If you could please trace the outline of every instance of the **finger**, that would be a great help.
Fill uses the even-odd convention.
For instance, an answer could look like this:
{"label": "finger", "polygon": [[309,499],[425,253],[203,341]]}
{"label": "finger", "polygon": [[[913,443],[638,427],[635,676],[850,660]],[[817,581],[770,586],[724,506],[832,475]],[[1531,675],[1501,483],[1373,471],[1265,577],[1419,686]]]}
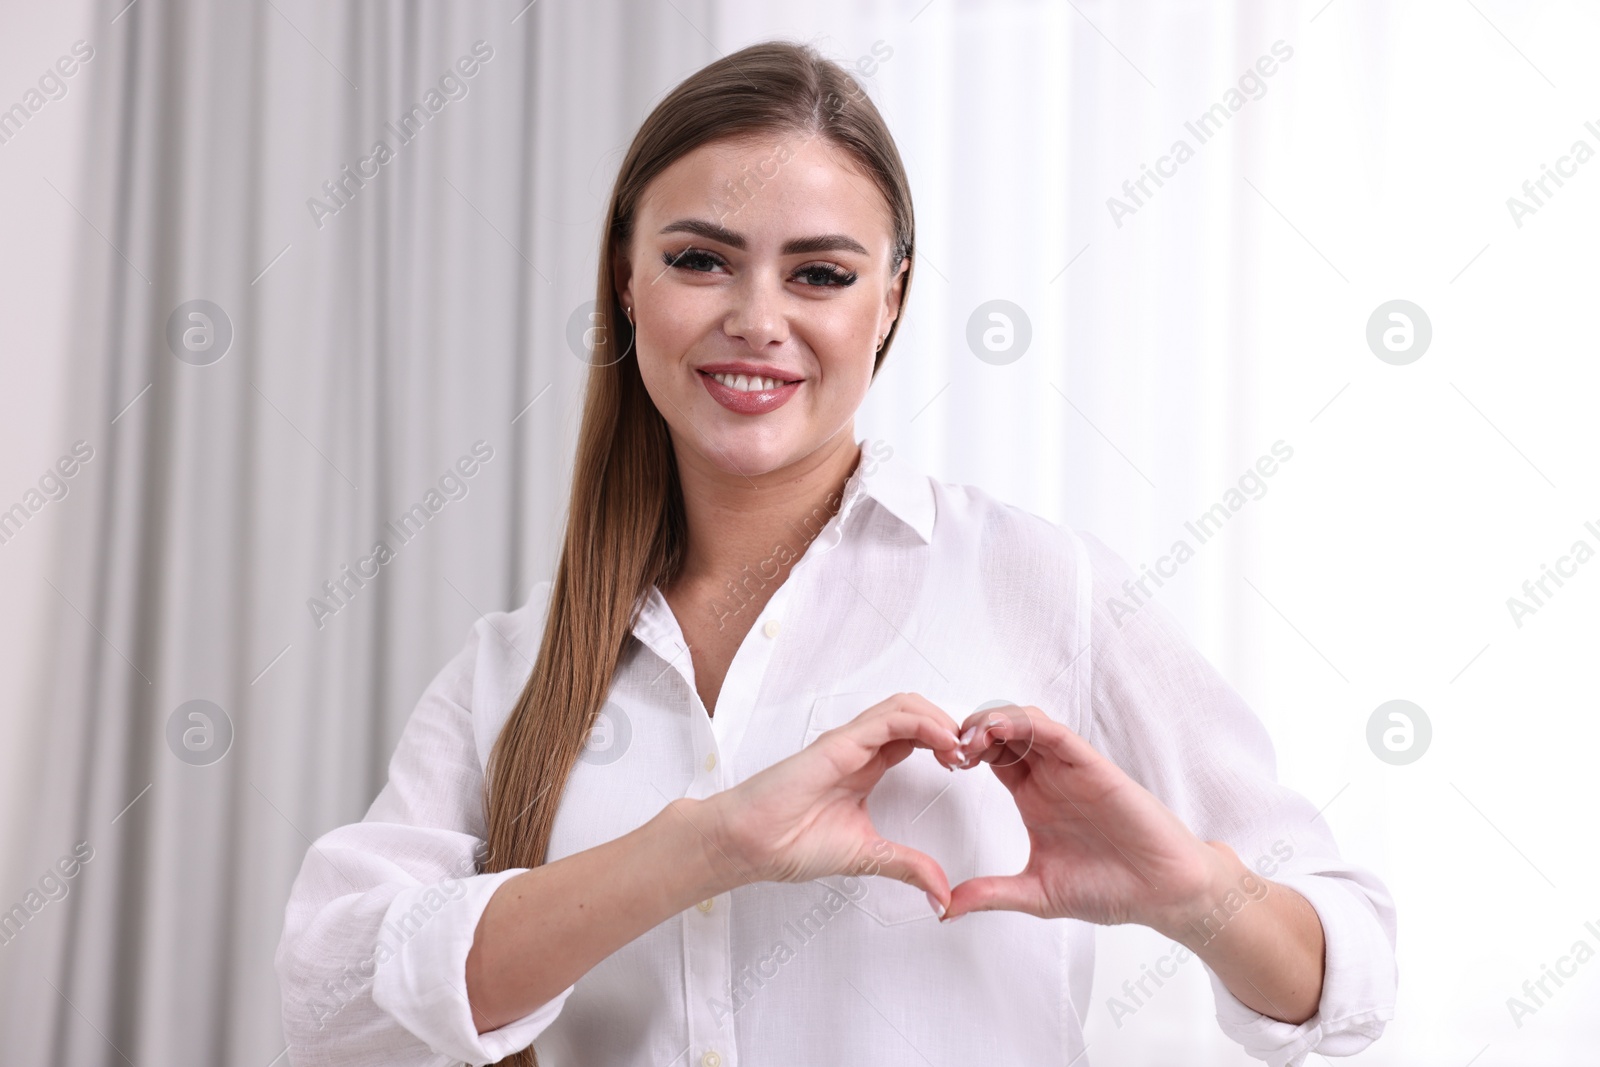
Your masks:
{"label": "finger", "polygon": [[954,887],[942,921],[952,921],[974,911],[1011,910],[1038,916],[1043,914],[1045,906],[1037,879],[1026,875],[1019,874],[1008,876],[986,876],[969,879]]}
{"label": "finger", "polygon": [[976,711],[964,720],[960,739],[969,758],[966,766],[974,766],[980,759],[986,762],[1003,764],[1019,762],[1031,753],[1045,755],[1069,765],[1082,765],[1096,762],[1104,758],[1083,738],[1036,707],[1011,705]]}
{"label": "finger", "polygon": [[[989,762],[997,778],[1014,794],[1034,770],[1043,770],[1047,764],[1056,771],[1097,772],[1116,767],[1084,739],[1069,728],[1046,715],[1037,707],[1023,706],[997,710],[1009,713],[998,726],[984,719],[977,728],[990,743],[986,748],[974,750],[976,744],[967,746],[973,766],[979,760]],[[1016,735],[1021,732],[1025,745]]]}
{"label": "finger", "polygon": [[998,759],[987,764],[997,780],[1015,797],[1031,776],[1037,763],[1041,758],[1037,751],[1032,751],[1014,762],[1006,762]]}
{"label": "finger", "polygon": [[951,754],[958,747],[954,721],[940,709],[914,694],[897,694],[897,696],[873,707],[837,730],[874,752],[893,740],[910,740],[915,746],[929,748],[940,754]]}
{"label": "finger", "polygon": [[914,752],[917,746],[909,740],[895,740],[887,743],[878,750],[878,756],[882,761],[885,770],[902,762]]}
{"label": "finger", "polygon": [[959,765],[965,768],[975,766],[980,760],[1000,767],[1020,763],[1033,748],[1035,731],[1034,717],[1044,718],[1043,713],[1032,707],[1012,705],[1000,705],[992,708],[981,708],[965,718],[959,738],[966,759]]}
{"label": "finger", "polygon": [[982,708],[968,716],[963,722],[963,728],[958,736],[967,752],[975,758],[992,748],[1002,746],[1010,742],[1025,742],[1031,735],[1031,726],[1021,708],[1013,705],[999,705],[994,707]]}
{"label": "finger", "polygon": [[874,859],[874,869],[864,872],[901,881],[922,889],[930,898],[930,907],[936,915],[942,915],[950,898],[950,890],[947,877],[941,866],[934,859],[922,852],[887,840],[881,840],[873,849],[874,857],[887,846],[888,856]]}
{"label": "finger", "polygon": [[[881,709],[880,714],[902,713],[907,712],[925,716],[953,735],[957,732],[957,724],[945,710],[927,699],[920,694],[912,692],[898,693],[875,707]],[[940,747],[933,749],[937,753],[947,753],[947,749]]]}
{"label": "finger", "polygon": [[1070,766],[1080,766],[1098,762],[1105,759],[1093,746],[1065,725],[1046,716],[1035,708],[1027,708],[1033,728],[1034,749]]}

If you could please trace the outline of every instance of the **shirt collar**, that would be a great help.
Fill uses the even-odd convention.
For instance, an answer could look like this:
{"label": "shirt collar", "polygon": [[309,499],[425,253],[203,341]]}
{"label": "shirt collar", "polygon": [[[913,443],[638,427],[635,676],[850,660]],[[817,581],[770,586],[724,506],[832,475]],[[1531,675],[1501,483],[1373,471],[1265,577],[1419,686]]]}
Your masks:
{"label": "shirt collar", "polygon": [[[912,530],[924,544],[930,543],[935,519],[935,500],[930,478],[903,458],[897,459],[887,442],[859,440],[860,459],[845,484],[832,539],[825,547],[837,544],[850,513],[860,501],[869,499]],[[670,664],[685,650],[671,637],[677,626],[660,588],[653,583],[636,604],[634,633]],[[672,645],[678,645],[676,653],[670,654]]]}
{"label": "shirt collar", "polygon": [[860,499],[868,498],[913,530],[924,544],[930,543],[935,517],[935,502],[930,478],[903,458],[898,458],[887,442],[862,440],[858,442],[861,451],[860,460],[845,485],[840,512],[840,525]]}

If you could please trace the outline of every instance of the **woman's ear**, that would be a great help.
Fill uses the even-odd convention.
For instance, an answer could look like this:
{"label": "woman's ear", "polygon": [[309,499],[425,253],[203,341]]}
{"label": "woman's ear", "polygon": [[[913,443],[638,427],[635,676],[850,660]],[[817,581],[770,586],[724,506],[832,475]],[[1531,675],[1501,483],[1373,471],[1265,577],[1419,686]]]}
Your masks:
{"label": "woman's ear", "polygon": [[896,321],[903,302],[903,293],[905,278],[910,266],[910,257],[903,257],[888,287],[885,298],[885,312],[888,316],[879,329],[879,336],[885,336]]}
{"label": "woman's ear", "polygon": [[612,271],[614,288],[619,302],[624,309],[632,307],[633,303],[631,288],[632,263],[624,251],[614,250],[612,256]]}
{"label": "woman's ear", "polygon": [[894,277],[890,279],[890,290],[883,295],[883,306],[890,316],[887,323],[883,323],[883,330],[888,330],[899,316],[899,311],[906,296],[906,273],[910,268],[910,255],[901,260],[901,266],[894,268]]}

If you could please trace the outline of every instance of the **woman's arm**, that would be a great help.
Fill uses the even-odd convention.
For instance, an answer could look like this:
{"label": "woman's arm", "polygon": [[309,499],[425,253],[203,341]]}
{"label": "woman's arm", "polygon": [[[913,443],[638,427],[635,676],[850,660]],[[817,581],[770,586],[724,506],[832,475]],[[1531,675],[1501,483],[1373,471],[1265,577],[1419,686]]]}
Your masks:
{"label": "woman's arm", "polygon": [[675,914],[746,881],[710,839],[715,830],[707,801],[678,798],[643,825],[617,839],[518,874],[500,886],[483,912],[466,963],[466,983],[473,1016],[480,1033],[506,1025],[553,999],[603,959]]}
{"label": "woman's arm", "polygon": [[307,852],[286,904],[284,928],[275,960],[282,996],[282,1023],[293,1067],[426,1067],[447,1050],[454,1060],[490,1061],[513,1051],[499,1044],[478,1042],[463,1003],[456,1018],[450,1007],[419,998],[389,999],[391,972],[419,976],[432,987],[444,981],[440,959],[464,958],[473,930],[490,893],[511,874],[477,874],[483,835],[481,762],[475,748],[470,704],[476,668],[485,640],[498,648],[502,630],[528,645],[527,612],[494,615],[473,625],[462,648],[434,677],[406,724],[390,761],[387,782],[361,821],[336,827],[319,836]]}
{"label": "woman's arm", "polygon": [[[1063,707],[1077,710],[1076,733],[1035,709],[997,709],[1035,749],[1026,756],[1015,749],[990,766],[1012,792],[1029,830],[1034,856],[1018,880],[977,879],[955,887],[950,914],[992,906],[1105,923],[1139,922],[1178,940],[1202,955],[1215,990],[1219,1026],[1254,1057],[1282,1062],[1311,1050],[1327,1055],[1353,1055],[1379,1036],[1393,1013],[1396,983],[1394,903],[1380,880],[1342,858],[1315,804],[1276,781],[1271,741],[1263,725],[1157,602],[1144,602],[1131,612],[1122,599],[1134,581],[1126,564],[1094,537],[1078,533],[1090,557],[1079,578],[1092,574],[1092,649],[1065,649]],[[1030,720],[1051,729],[1030,733]]]}
{"label": "woman's arm", "polygon": [[762,881],[798,882],[841,873],[883,874],[917,885],[941,902],[949,897],[948,879],[932,858],[898,843],[885,859],[863,801],[886,771],[919,748],[932,749],[948,767],[956,761],[955,723],[946,713],[919,696],[898,693],[736,786],[701,800],[678,798],[641,827],[610,842],[518,874],[500,886],[484,910],[466,964],[466,983],[475,1024],[480,1034],[534,1012],[623,945],[691,905],[739,885]]}
{"label": "woman's arm", "polygon": [[1253,1010],[1286,1022],[1300,1024],[1316,1013],[1321,996],[1325,963],[1324,931],[1316,911],[1306,899],[1292,889],[1259,877],[1222,841],[1205,842],[1218,858],[1215,883],[1195,900],[1190,914],[1174,929],[1161,932],[1194,951],[1238,999]]}

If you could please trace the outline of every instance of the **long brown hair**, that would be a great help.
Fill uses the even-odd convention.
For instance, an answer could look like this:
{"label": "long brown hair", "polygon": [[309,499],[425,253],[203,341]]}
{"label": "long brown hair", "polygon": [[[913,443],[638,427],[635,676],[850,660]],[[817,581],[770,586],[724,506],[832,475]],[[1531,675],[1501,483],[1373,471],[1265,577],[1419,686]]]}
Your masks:
{"label": "long brown hair", "polygon": [[[564,544],[556,570],[537,660],[490,756],[486,795],[488,838],[487,872],[543,864],[564,785],[601,709],[651,584],[670,584],[683,563],[687,533],[683,499],[669,429],[645,389],[636,358],[627,358],[633,339],[615,287],[614,263],[629,251],[638,202],[649,183],[677,159],[705,143],[756,135],[795,134],[841,150],[878,185],[892,216],[891,272],[913,252],[914,221],[909,187],[898,151],[880,114],[852,75],[808,45],[774,41],[752,45],[707,65],[684,81],[655,107],[636,134],[615,181],[600,256],[595,309],[599,315],[577,448]],[[901,320],[897,315],[874,362],[874,379]],[[504,1062],[537,1067],[531,1046]],[[899,299],[902,309],[910,288],[912,268],[908,268]]]}

